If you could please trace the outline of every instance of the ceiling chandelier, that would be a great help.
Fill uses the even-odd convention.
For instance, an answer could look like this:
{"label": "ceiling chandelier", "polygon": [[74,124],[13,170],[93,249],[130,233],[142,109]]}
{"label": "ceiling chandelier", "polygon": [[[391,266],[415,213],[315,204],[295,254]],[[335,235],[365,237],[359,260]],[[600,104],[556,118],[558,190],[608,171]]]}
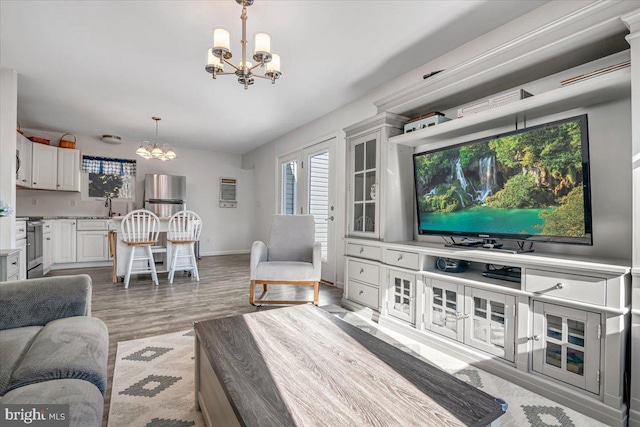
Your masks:
{"label": "ceiling chandelier", "polygon": [[[246,31],[247,7],[253,4],[255,0],[236,0],[242,7],[241,19],[242,23],[242,56],[240,64],[236,65],[229,61],[232,57],[230,46],[230,33],[224,28],[215,28],[213,34],[213,48],[208,50],[205,70],[210,73],[215,80],[218,75],[226,75],[235,74],[238,78],[238,82],[243,85],[245,89],[254,84],[255,77],[271,80],[272,84],[281,76],[280,67],[280,55],[271,52],[270,45],[270,36],[265,33],[256,33],[255,38],[255,46],[253,58],[256,62],[255,65],[247,61],[247,43]],[[267,68],[263,75],[254,73],[254,69],[259,66]],[[236,71],[224,72],[223,63],[229,64]]]}
{"label": "ceiling chandelier", "polygon": [[155,143],[154,141],[153,146],[149,141],[144,141],[141,145],[136,151],[136,154],[141,157],[147,159],[155,159],[165,161],[176,159],[177,157],[176,153],[170,148],[168,144],[158,145],[158,122],[162,119],[158,117],[152,117],[156,124]]}

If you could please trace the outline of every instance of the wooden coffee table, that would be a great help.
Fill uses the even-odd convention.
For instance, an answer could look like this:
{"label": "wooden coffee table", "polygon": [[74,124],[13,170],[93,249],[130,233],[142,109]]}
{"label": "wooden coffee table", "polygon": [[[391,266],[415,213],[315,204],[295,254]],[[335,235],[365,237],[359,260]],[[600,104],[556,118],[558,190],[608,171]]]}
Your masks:
{"label": "wooden coffee table", "polygon": [[476,426],[497,425],[498,419],[506,410],[505,403],[339,319],[314,306],[306,305],[199,322],[195,324],[195,383],[196,407],[201,410],[208,426],[368,426]]}

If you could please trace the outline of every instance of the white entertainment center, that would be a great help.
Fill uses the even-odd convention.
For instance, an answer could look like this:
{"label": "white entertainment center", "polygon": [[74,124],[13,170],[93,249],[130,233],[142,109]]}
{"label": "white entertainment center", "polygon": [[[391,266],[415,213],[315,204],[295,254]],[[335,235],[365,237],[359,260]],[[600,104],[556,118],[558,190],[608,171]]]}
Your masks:
{"label": "white entertainment center", "polygon": [[[640,36],[640,12],[626,2],[598,2],[376,102],[378,114],[345,129],[347,145],[347,213],[344,306],[370,314],[379,323],[611,425],[639,425],[640,371],[631,376],[633,355],[640,338],[632,336],[631,323],[640,325],[631,297],[640,284],[640,121]],[[588,246],[535,243],[533,253],[514,254],[497,250],[446,247],[442,238],[421,236],[417,233],[412,154],[579,115],[588,114],[592,188],[594,245]],[[521,88],[535,96],[403,135],[403,126],[411,117],[437,110],[452,118],[461,105]],[[487,264],[521,268],[521,279],[512,282],[482,275]],[[631,59],[631,66],[565,86],[560,81]],[[435,266],[438,258],[469,262],[465,272],[441,271]]]}

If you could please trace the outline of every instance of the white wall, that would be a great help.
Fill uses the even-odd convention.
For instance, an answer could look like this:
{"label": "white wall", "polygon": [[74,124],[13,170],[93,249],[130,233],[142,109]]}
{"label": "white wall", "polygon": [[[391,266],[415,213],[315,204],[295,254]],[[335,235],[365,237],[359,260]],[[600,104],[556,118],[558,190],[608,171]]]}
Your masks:
{"label": "white wall", "polygon": [[[15,200],[16,196],[14,171],[16,166],[16,132],[17,110],[17,75],[15,70],[3,68],[0,72],[0,199],[15,209]],[[0,217],[0,249],[9,249],[14,247],[15,239],[15,215],[7,217]]]}
{"label": "white wall", "polygon": [[[106,144],[96,137],[77,135],[77,148],[85,155],[137,159],[137,171],[134,207],[140,209],[143,199],[144,173],[158,173],[187,176],[187,208],[196,212],[203,218],[204,225],[201,238],[200,249],[202,255],[210,255],[248,251],[253,240],[254,231],[252,210],[254,205],[253,182],[253,171],[240,168],[241,159],[239,155],[184,148],[173,146],[179,158],[166,162],[142,159],[133,154],[140,143],[126,142],[120,145]],[[17,215],[25,216],[106,216],[108,209],[104,207],[104,201],[82,200],[80,193],[19,189],[17,193]],[[222,208],[218,206],[220,177],[238,178],[238,208]],[[25,129],[25,135],[36,135],[51,139],[52,145],[58,145],[61,133]],[[130,208],[127,203],[114,201],[112,210],[117,213],[126,213]]]}
{"label": "white wall", "polygon": [[[338,183],[345,183],[345,145],[343,128],[377,114],[373,102],[377,100],[421,81],[423,75],[433,71],[446,69],[510,41],[545,24],[580,8],[592,2],[565,1],[547,4],[480,37],[406,74],[371,91],[356,101],[338,109],[242,156],[242,168],[254,169],[255,215],[256,238],[263,240],[268,238],[271,217],[276,211],[276,158],[280,155],[302,147],[324,135],[337,132],[340,136],[338,143]],[[338,236],[344,235],[345,227],[345,185],[339,185],[337,213]],[[337,245],[338,249],[338,282],[342,282],[344,264],[341,260],[344,253],[344,244],[340,240]]]}

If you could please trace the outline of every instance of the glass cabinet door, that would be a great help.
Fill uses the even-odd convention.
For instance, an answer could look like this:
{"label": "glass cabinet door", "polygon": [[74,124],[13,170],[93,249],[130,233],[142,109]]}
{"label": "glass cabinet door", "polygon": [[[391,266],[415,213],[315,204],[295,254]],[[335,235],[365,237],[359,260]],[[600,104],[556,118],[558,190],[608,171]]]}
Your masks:
{"label": "glass cabinet door", "polygon": [[351,168],[351,216],[350,221],[352,225],[350,231],[354,234],[378,235],[378,165],[379,133],[377,133],[358,138],[350,142]]}
{"label": "glass cabinet door", "polygon": [[389,270],[389,315],[413,324],[415,323],[415,286],[416,280],[415,275]]}
{"label": "glass cabinet door", "polygon": [[465,344],[469,345],[510,361],[514,361],[515,335],[515,297],[474,288],[465,287]]}
{"label": "glass cabinet door", "polygon": [[446,336],[450,338],[462,341],[463,337],[464,324],[462,321],[464,318],[464,288],[463,286],[436,280],[432,280],[430,285],[425,286],[425,327],[430,330]]}
{"label": "glass cabinet door", "polygon": [[534,351],[533,370],[595,393],[599,393],[600,339],[601,331],[600,314],[534,301]]}

